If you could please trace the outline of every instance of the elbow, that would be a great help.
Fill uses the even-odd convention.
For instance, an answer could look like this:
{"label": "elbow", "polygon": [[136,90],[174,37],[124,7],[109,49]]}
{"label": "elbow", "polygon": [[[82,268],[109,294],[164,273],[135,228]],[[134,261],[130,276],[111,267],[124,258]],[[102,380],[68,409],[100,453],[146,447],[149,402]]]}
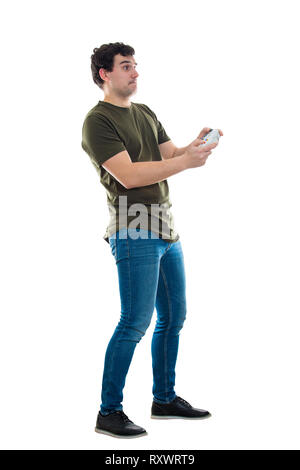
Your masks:
{"label": "elbow", "polygon": [[132,183],[129,179],[127,179],[123,181],[122,184],[126,189],[132,189],[134,187]]}
{"label": "elbow", "polygon": [[127,189],[131,189],[141,187],[141,185],[137,179],[133,179],[132,174],[131,177],[126,181],[126,185]]}
{"label": "elbow", "polygon": [[126,189],[131,189],[137,187],[136,181],[134,181],[133,176],[134,176],[131,172],[123,181],[123,185],[124,185]]}
{"label": "elbow", "polygon": [[132,183],[128,182],[127,181],[126,185],[124,185],[126,189],[131,189],[137,187],[137,186]]}
{"label": "elbow", "polygon": [[136,172],[132,162],[131,162],[129,167],[126,168],[126,172],[123,173],[125,173],[123,176],[123,184],[126,189],[131,189],[137,187],[136,182]]}
{"label": "elbow", "polygon": [[118,180],[121,183],[124,188],[129,189],[136,187],[135,175],[133,172],[131,167],[126,170],[128,171],[124,171],[122,175],[120,173]]}

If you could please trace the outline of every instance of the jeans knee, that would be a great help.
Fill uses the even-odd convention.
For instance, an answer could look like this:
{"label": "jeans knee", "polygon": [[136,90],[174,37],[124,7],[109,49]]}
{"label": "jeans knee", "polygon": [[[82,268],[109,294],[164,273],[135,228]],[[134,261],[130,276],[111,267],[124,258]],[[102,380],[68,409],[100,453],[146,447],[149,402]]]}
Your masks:
{"label": "jeans knee", "polygon": [[178,333],[183,327],[184,323],[186,319],[186,309],[184,309],[186,308],[182,309],[180,316],[179,315],[177,323]]}
{"label": "jeans knee", "polygon": [[175,316],[172,317],[174,318],[168,318],[160,319],[158,317],[155,327],[155,334],[162,333],[164,333],[163,334],[169,330],[174,334],[178,334],[183,327],[185,319],[186,319],[186,310],[184,309]]}
{"label": "jeans knee", "polygon": [[122,328],[122,333],[120,339],[122,341],[130,341],[134,342],[139,343],[145,334],[147,329],[147,327],[143,327],[143,329],[139,329],[139,328],[132,325],[126,325],[126,326]]}
{"label": "jeans knee", "polygon": [[184,323],[186,319],[186,313],[187,313],[186,309],[186,305],[184,304],[179,311],[177,319],[177,324],[178,324],[180,328],[182,328]]}
{"label": "jeans knee", "polygon": [[177,325],[171,326],[170,330],[171,329],[173,329],[175,334],[180,334],[178,333],[182,330],[184,323],[184,319],[180,321],[180,323],[175,324]]}

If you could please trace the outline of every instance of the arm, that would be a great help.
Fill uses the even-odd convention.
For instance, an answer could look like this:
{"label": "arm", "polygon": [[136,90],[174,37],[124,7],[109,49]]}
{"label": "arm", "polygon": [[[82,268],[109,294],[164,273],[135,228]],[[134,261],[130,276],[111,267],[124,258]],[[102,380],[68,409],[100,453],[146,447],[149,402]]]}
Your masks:
{"label": "arm", "polygon": [[177,158],[159,161],[145,162],[137,162],[133,163],[133,169],[132,173],[131,178],[130,188],[149,185],[160,182],[175,174],[179,173],[187,168],[185,162],[184,155],[182,155]]}
{"label": "arm", "polygon": [[173,175],[189,168],[194,168],[204,165],[207,158],[211,153],[212,149],[216,147],[218,143],[213,143],[201,148],[200,144],[201,140],[197,138],[188,146],[186,151],[181,155],[179,155],[175,158],[170,158],[166,160],[145,162],[132,162],[127,151],[123,151],[107,159],[102,165],[105,169],[127,189],[155,184]]}
{"label": "arm", "polygon": [[169,177],[186,169],[187,168],[184,155],[178,156],[178,158],[159,161],[141,162],[132,162],[127,151],[122,151],[105,161],[102,166],[127,189],[154,184],[164,180]]}
{"label": "arm", "polygon": [[186,151],[188,147],[187,145],[186,147],[178,148],[176,146],[175,152],[174,150],[173,158],[176,157],[183,155]]}
{"label": "arm", "polygon": [[[170,140],[158,145],[162,158],[165,160],[183,155],[186,151],[189,146],[178,148],[175,146],[171,140]],[[198,136],[199,139],[203,139],[203,138],[211,129],[212,128],[204,127]],[[219,129],[218,130],[221,136],[223,136],[223,132]]]}
{"label": "arm", "polygon": [[161,155],[164,160],[167,160],[171,158],[177,157],[184,154],[188,146],[180,148],[176,147],[170,139],[169,141],[159,144],[159,148]]}

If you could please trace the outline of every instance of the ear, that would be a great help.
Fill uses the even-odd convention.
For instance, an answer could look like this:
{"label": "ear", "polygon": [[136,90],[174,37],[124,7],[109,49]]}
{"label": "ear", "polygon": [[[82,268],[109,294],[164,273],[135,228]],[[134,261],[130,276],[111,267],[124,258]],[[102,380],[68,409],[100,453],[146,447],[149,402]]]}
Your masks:
{"label": "ear", "polygon": [[99,75],[102,80],[106,81],[107,79],[107,73],[105,69],[104,68],[100,68],[99,71]]}

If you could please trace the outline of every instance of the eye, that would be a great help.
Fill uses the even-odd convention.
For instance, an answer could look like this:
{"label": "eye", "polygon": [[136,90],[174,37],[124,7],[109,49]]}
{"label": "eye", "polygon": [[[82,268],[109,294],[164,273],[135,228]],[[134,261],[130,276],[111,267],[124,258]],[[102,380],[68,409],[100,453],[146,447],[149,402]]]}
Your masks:
{"label": "eye", "polygon": [[[126,65],[122,67],[125,69],[127,69],[131,67],[130,65]],[[136,65],[134,68],[136,69]]]}

